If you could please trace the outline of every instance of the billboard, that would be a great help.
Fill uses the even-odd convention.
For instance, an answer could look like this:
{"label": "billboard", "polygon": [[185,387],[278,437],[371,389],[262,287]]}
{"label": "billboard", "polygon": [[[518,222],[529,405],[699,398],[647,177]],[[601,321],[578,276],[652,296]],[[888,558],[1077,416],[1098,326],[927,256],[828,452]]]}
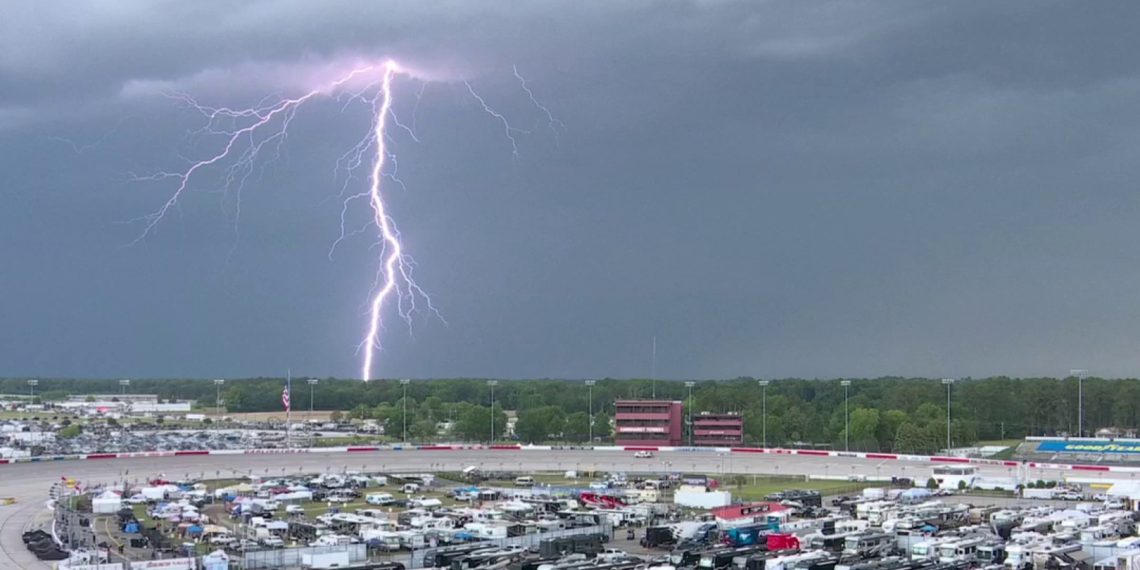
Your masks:
{"label": "billboard", "polygon": [[1068,453],[1107,453],[1130,454],[1140,454],[1140,442],[1123,443],[1108,441],[1077,441],[1055,440],[1048,440],[1039,442],[1037,451]]}

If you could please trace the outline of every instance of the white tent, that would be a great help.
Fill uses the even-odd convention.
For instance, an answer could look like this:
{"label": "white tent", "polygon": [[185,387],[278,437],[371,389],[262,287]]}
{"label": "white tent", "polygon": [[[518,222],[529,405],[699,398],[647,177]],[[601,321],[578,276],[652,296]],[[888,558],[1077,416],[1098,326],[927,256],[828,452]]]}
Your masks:
{"label": "white tent", "polygon": [[106,491],[101,494],[92,500],[92,511],[96,514],[112,514],[118,512],[122,507],[122,501],[119,495],[111,491]]}
{"label": "white tent", "polygon": [[224,551],[218,550],[202,557],[201,561],[204,569],[207,570],[229,570],[229,557]]}

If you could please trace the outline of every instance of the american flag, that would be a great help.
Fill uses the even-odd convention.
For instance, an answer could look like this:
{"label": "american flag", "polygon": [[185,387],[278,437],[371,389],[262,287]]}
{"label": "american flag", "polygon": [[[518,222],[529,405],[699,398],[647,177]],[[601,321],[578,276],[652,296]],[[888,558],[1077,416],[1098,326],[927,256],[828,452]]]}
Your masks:
{"label": "american flag", "polygon": [[283,404],[286,411],[290,411],[290,392],[288,384],[283,390],[281,400]]}

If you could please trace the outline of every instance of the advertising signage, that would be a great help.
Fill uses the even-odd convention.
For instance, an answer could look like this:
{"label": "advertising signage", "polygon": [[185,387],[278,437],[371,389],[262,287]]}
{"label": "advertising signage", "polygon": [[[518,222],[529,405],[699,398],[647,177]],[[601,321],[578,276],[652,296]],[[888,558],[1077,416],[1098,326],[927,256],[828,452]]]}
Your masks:
{"label": "advertising signage", "polygon": [[1039,442],[1037,451],[1068,453],[1107,453],[1130,454],[1140,454],[1140,443],[1123,443],[1107,441],[1077,441],[1052,440]]}

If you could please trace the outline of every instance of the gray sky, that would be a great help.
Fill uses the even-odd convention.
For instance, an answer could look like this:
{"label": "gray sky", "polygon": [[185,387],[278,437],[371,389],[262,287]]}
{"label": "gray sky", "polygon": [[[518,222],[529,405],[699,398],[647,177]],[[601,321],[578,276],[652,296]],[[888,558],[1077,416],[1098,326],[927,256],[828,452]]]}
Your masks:
{"label": "gray sky", "polygon": [[[221,194],[221,170],[204,174],[156,232],[132,246],[143,227],[129,221],[155,210],[173,189],[168,181],[132,182],[130,176],[180,168],[217,150],[196,113],[157,92],[178,88],[216,107],[248,105],[267,95],[297,95],[311,78],[347,62],[392,57],[431,76],[417,108],[418,81],[398,80],[394,105],[403,120],[415,113],[418,143],[395,131],[391,142],[406,190],[388,184],[388,200],[424,287],[449,323],[420,316],[410,330],[388,312],[378,376],[646,377],[654,334],[661,377],[1062,374],[1077,366],[1101,375],[1140,375],[1140,196],[1135,189],[1140,166],[1140,5],[1057,2],[242,2],[119,2],[11,3],[0,12],[0,376],[238,376],[278,373],[354,376],[377,252],[363,235],[327,254],[338,233],[336,160],[367,131],[367,109],[322,101],[299,112],[279,156],[247,182],[236,227],[234,194]],[[499,124],[466,93],[463,78],[520,130],[516,160]],[[565,128],[556,139],[511,72],[514,64]]]}

